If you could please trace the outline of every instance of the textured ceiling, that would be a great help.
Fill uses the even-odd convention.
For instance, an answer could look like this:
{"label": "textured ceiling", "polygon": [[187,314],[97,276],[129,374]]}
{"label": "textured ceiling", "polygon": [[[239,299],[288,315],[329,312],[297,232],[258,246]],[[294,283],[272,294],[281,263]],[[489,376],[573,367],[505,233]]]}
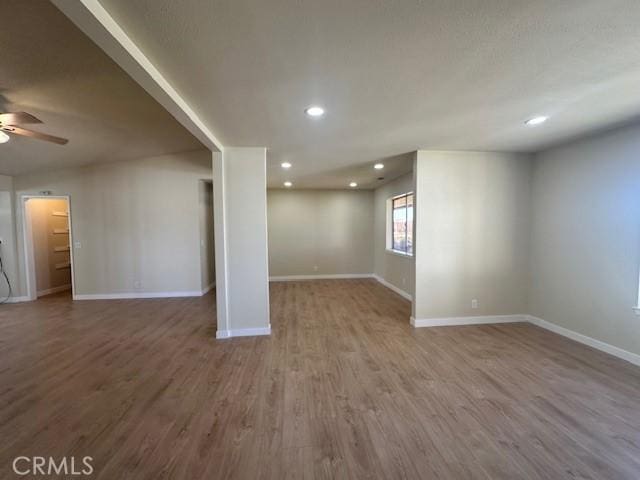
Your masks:
{"label": "textured ceiling", "polygon": [[0,112],[24,110],[35,115],[46,123],[29,128],[68,138],[70,142],[64,146],[13,136],[8,143],[0,145],[0,174],[14,175],[40,169],[52,169],[95,162],[114,161],[203,148],[201,144],[61,13],[48,2],[37,0],[3,0],[0,4],[0,17],[4,20],[0,29]]}
{"label": "textured ceiling", "polygon": [[[516,151],[535,151],[566,139],[632,119],[640,110],[640,1],[636,0],[348,0],[180,0],[100,0],[104,7],[195,110],[225,145],[269,147],[269,181],[277,187],[287,176],[299,186],[342,186],[359,167],[420,148]],[[320,120],[306,118],[302,109],[314,103],[323,105],[328,113]],[[522,125],[527,118],[540,113],[552,116],[546,124],[533,128]],[[295,165],[285,176],[277,165],[286,159]]]}

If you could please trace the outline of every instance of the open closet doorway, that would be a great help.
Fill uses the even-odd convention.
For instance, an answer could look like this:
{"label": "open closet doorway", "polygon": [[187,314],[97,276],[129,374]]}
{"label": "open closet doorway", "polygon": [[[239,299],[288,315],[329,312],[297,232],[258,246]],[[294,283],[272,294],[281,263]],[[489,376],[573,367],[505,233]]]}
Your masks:
{"label": "open closet doorway", "polygon": [[39,297],[55,294],[72,296],[74,286],[71,220],[69,196],[24,196],[23,203],[25,268],[27,284],[27,295],[30,300],[35,300]]}
{"label": "open closet doorway", "polygon": [[213,187],[212,181],[208,180],[201,180],[199,183],[199,201],[200,245],[201,252],[200,256],[201,262],[201,289],[203,295],[214,289],[216,276],[215,271],[215,252],[214,229]]}

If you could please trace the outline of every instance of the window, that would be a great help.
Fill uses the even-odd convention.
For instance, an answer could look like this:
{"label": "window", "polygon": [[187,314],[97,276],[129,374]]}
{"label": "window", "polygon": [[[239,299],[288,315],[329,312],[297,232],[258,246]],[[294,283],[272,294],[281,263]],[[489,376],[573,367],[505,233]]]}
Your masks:
{"label": "window", "polygon": [[413,255],[413,228],[414,206],[414,193],[407,193],[390,199],[389,210],[390,208],[389,223],[387,241],[387,248],[392,251],[407,255]]}

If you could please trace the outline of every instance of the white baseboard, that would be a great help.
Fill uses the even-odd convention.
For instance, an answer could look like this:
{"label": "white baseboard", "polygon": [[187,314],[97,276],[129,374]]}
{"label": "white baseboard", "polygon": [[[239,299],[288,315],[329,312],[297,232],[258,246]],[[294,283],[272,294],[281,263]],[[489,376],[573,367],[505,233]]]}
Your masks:
{"label": "white baseboard", "polygon": [[72,287],[71,284],[66,284],[68,285],[64,285],[47,289],[43,290],[37,292],[37,297],[39,297],[55,293],[58,293],[64,291],[71,290]]}
{"label": "white baseboard", "polygon": [[11,303],[11,304],[15,303],[19,303],[31,301],[31,299],[27,296],[19,296],[17,297],[11,297],[4,303],[8,304]]}
{"label": "white baseboard", "polygon": [[256,328],[224,330],[218,330],[216,333],[216,339],[222,339],[236,337],[254,336],[271,335],[271,326],[270,326],[263,328]]}
{"label": "white baseboard", "polygon": [[412,302],[412,295],[396,286],[390,283],[381,277],[373,273],[372,277],[380,283],[391,290],[408,300]]}
{"label": "white baseboard", "polygon": [[640,366],[640,355],[625,350],[568,329],[534,316],[523,314],[515,315],[481,316],[415,319],[411,317],[410,322],[415,328],[422,327],[451,326],[506,323],[523,322],[527,322],[591,347],[632,363],[632,364]]}
{"label": "white baseboard", "polygon": [[484,324],[509,323],[524,322],[528,321],[527,315],[519,314],[513,315],[481,316],[453,317],[431,318],[417,318],[411,317],[410,320],[411,325],[417,328],[424,327],[449,326],[475,325]]}
{"label": "white baseboard", "polygon": [[528,315],[528,321],[533,324],[578,342],[602,351],[609,354],[627,361],[633,364],[640,366],[640,355],[630,352],[606,343],[568,329],[534,316]]}
{"label": "white baseboard", "polygon": [[216,284],[215,281],[211,283],[201,291],[201,295],[205,295],[214,288]]}
{"label": "white baseboard", "polygon": [[339,279],[350,279],[369,278],[373,278],[373,274],[370,273],[366,274],[329,274],[307,275],[276,276],[270,276],[268,281],[279,282],[288,281],[311,280]]}
{"label": "white baseboard", "polygon": [[412,301],[412,295],[405,291],[388,282],[381,277],[375,274],[319,274],[317,275],[302,275],[280,276],[270,276],[268,281],[275,282],[295,281],[308,280],[346,279],[352,279],[373,278],[386,287],[408,300]]}
{"label": "white baseboard", "polygon": [[194,297],[202,296],[202,291],[198,290],[199,291],[187,291],[165,292],[128,292],[120,293],[98,294],[78,294],[73,297],[74,300],[98,300],[121,299],[137,299],[160,298]]}

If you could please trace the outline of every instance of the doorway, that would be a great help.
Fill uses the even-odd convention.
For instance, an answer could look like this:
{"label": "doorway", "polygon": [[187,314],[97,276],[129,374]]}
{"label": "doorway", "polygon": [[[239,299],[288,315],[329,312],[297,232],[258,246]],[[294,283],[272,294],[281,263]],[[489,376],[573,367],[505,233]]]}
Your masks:
{"label": "doorway", "polygon": [[206,294],[215,287],[216,272],[215,271],[215,251],[214,228],[213,182],[209,180],[201,180],[199,183],[199,216],[200,232],[201,286],[202,294]]}
{"label": "doorway", "polygon": [[27,284],[27,295],[30,300],[35,300],[40,297],[53,294],[68,294],[72,297],[74,290],[73,257],[70,201],[68,196],[24,196],[23,203],[25,267]]}

